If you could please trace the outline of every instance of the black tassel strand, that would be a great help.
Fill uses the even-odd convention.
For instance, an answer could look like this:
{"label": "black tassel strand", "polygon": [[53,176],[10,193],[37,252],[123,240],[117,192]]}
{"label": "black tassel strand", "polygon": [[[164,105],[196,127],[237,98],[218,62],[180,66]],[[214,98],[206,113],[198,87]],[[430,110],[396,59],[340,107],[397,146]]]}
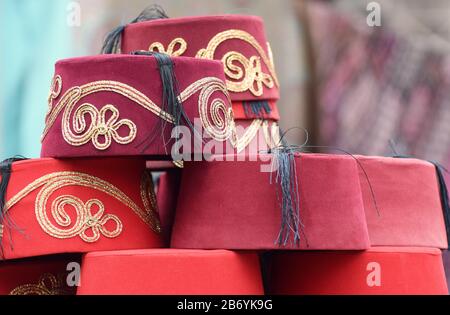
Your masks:
{"label": "black tassel strand", "polygon": [[299,246],[300,240],[300,232],[303,228],[300,217],[300,203],[298,177],[296,167],[295,156],[295,152],[288,147],[283,147],[272,150],[274,158],[274,163],[276,163],[276,177],[275,182],[279,185],[281,192],[281,196],[278,194],[281,206],[281,224],[276,243],[281,246],[285,246],[289,244],[292,234],[293,236],[292,242],[295,246]]}
{"label": "black tassel strand", "polygon": [[271,113],[271,109],[267,100],[263,100],[261,101],[257,101],[243,102],[244,114],[245,112],[246,117],[251,117],[264,118],[264,115],[267,115]]}
{"label": "black tassel strand", "polygon": [[[161,79],[162,87],[162,100],[161,109],[172,116],[175,129],[184,124],[186,124],[195,135],[197,133],[192,123],[187,115],[179,98],[179,85],[175,74],[173,61],[169,55],[161,53],[144,51],[137,51],[132,53],[135,55],[142,55],[153,56],[157,61]],[[146,144],[142,151],[147,149],[155,138],[158,133],[152,132],[150,136],[137,146],[140,146]],[[164,137],[167,124],[166,120],[161,119],[161,125],[155,127],[161,130],[161,136]],[[176,135],[175,140],[179,140],[179,134],[176,130]],[[163,141],[167,145],[168,141]]]}
{"label": "black tassel strand", "polygon": [[[126,26],[127,25],[120,25],[114,29],[107,35],[105,39],[101,50],[101,54],[112,54],[119,53],[120,51],[121,36]],[[128,24],[132,24],[145,21],[160,19],[164,19],[169,18],[161,6],[157,5],[153,5],[146,8],[133,20]]]}
{"label": "black tassel strand", "polygon": [[[295,154],[302,152],[307,148],[326,148],[342,152],[352,157],[361,169],[368,183],[374,205],[379,217],[381,215],[372,185],[366,172],[360,161],[352,154],[342,149],[324,146],[307,145],[309,138],[307,130],[295,127],[289,129],[285,132],[280,131],[280,142],[268,152],[273,154],[272,166],[275,164],[277,169],[276,182],[279,186],[279,191],[281,191],[281,199],[279,195],[281,210],[281,222],[280,231],[276,243],[281,246],[286,246],[289,242],[291,233],[293,236],[293,243],[298,246],[301,239],[302,234],[308,247],[309,246],[300,215],[300,204],[299,181],[295,159]],[[304,131],[306,136],[303,144],[299,145],[290,145],[284,139],[287,133],[294,129],[300,129]],[[272,174],[270,180],[272,184]]]}
{"label": "black tassel strand", "polygon": [[10,219],[7,214],[5,210],[6,200],[6,193],[11,175],[12,164],[17,161],[25,160],[26,158],[19,156],[3,160],[0,164],[0,174],[1,178],[0,185],[0,253],[2,258],[4,251],[2,243],[4,230],[5,226],[9,228],[15,227],[14,223]]}

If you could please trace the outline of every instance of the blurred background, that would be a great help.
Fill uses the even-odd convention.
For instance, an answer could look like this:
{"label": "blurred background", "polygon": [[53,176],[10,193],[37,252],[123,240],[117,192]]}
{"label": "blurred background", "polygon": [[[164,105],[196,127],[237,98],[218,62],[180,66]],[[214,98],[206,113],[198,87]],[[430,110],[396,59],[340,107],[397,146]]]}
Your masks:
{"label": "blurred background", "polygon": [[[0,16],[3,26],[0,30],[1,53],[0,128],[0,159],[17,154],[38,158],[40,149],[40,135],[43,128],[47,96],[56,59],[98,53],[105,34],[120,23],[126,23],[139,14],[145,6],[156,3],[164,7],[170,17],[228,13],[260,15],[265,19],[267,35],[273,49],[277,71],[281,85],[281,99],[279,103],[282,127],[302,126],[308,129],[311,137],[310,144],[334,146],[359,154],[391,155],[390,139],[395,142],[398,153],[438,161],[444,165],[450,166],[450,18],[450,1],[442,0],[421,1],[417,0],[375,1],[380,9],[379,26],[368,23],[368,4],[374,1],[354,0],[320,1],[316,0],[160,0],[154,2],[147,0],[1,0],[0,5]],[[290,141],[301,142],[302,135],[290,133]]]}

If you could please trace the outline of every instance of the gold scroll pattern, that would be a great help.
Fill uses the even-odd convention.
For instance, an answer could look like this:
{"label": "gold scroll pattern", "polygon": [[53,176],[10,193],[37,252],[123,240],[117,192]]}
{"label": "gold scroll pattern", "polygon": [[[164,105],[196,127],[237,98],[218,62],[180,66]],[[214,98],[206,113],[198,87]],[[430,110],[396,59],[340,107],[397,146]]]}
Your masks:
{"label": "gold scroll pattern", "polygon": [[[67,90],[54,106],[49,105],[50,111],[46,117],[46,125],[43,132],[42,139],[44,139],[55,122],[59,114],[63,111],[62,122],[62,134],[65,141],[69,144],[75,146],[81,146],[91,141],[96,148],[100,150],[108,149],[113,140],[120,144],[126,144],[132,142],[138,133],[138,129],[132,121],[127,119],[119,119],[120,113],[114,105],[108,104],[98,111],[93,104],[84,103],[72,113],[76,105],[80,100],[88,95],[99,92],[106,91],[119,94],[131,100],[140,106],[170,123],[174,122],[172,115],[166,112],[141,92],[126,84],[115,81],[96,81],[80,86],[75,86]],[[214,77],[205,77],[189,85],[178,97],[182,103],[199,92],[198,109],[201,122],[208,134],[217,141],[225,141],[231,136],[232,110],[228,105],[230,101],[229,96],[223,81]],[[226,96],[227,103],[221,98],[210,99],[215,92],[220,92]],[[119,136],[118,129],[124,126],[128,127],[129,133],[125,136]],[[106,121],[106,114],[109,110],[113,114]],[[86,117],[90,117],[90,124],[87,123]],[[98,140],[103,135],[103,141]]]}
{"label": "gold scroll pattern", "polygon": [[[160,233],[160,227],[158,219],[155,213],[157,208],[151,176],[146,172],[142,175],[140,189],[144,210],[140,207],[123,192],[113,185],[106,181],[91,175],[79,172],[63,171],[47,174],[37,179],[25,187],[7,202],[4,211],[8,211],[22,199],[36,189],[41,188],[35,199],[35,215],[38,222],[43,231],[54,238],[66,239],[78,236],[85,242],[90,243],[96,242],[102,235],[108,238],[115,238],[121,234],[123,226],[118,216],[111,214],[105,214],[105,207],[99,199],[90,199],[85,203],[78,197],[71,195],[62,195],[55,198],[50,207],[50,212],[55,225],[48,216],[47,204],[51,195],[61,188],[69,186],[78,186],[91,188],[102,192],[116,199],[129,208],[146,224],[156,233]],[[66,209],[68,205],[75,211],[76,217],[73,222]],[[106,226],[106,222],[111,222],[114,228],[109,230]]]}
{"label": "gold scroll pattern", "polygon": [[73,293],[70,290],[64,286],[64,282],[62,277],[57,277],[49,273],[44,273],[40,278],[38,282],[33,284],[27,284],[21,285],[17,287],[10,291],[9,295],[69,295]]}
{"label": "gold scroll pattern", "polygon": [[[132,142],[136,137],[138,130],[137,126],[129,119],[119,119],[120,114],[117,108],[109,103],[99,110],[91,104],[85,103],[80,106],[74,111],[75,106],[83,97],[97,92],[108,91],[123,95],[142,107],[168,122],[173,123],[173,117],[159,107],[141,92],[128,85],[115,81],[97,81],[80,86],[73,87],[67,91],[54,106],[48,105],[51,109],[46,118],[46,124],[42,138],[43,140],[55,122],[58,115],[63,111],[62,124],[62,134],[65,141],[74,146],[81,146],[91,141],[96,148],[100,150],[107,149],[113,141],[123,145]],[[211,137],[219,142],[229,139],[232,145],[239,153],[249,144],[256,135],[259,128],[263,127],[266,135],[268,135],[264,121],[260,119],[254,119],[241,138],[237,135],[232,110],[221,98],[210,99],[215,92],[226,94],[228,102],[230,102],[226,88],[221,80],[213,77],[208,77],[197,81],[184,90],[179,97],[182,102],[199,92],[198,103],[198,111],[202,125]],[[129,134],[125,136],[119,136],[118,129],[124,126],[128,127]],[[90,124],[87,123],[86,116],[90,116]],[[56,80],[62,84],[61,76]],[[48,99],[51,103],[54,98]],[[101,136],[103,136],[103,141],[100,141]],[[107,119],[107,113],[111,113]]]}
{"label": "gold scroll pattern", "polygon": [[[214,60],[216,51],[220,45],[229,40],[241,40],[252,46],[257,52],[257,54],[248,58],[237,51],[229,51],[223,55],[221,59],[224,66],[224,71],[227,78],[226,84],[229,91],[234,92],[242,92],[249,91],[256,96],[261,96],[264,91],[264,86],[269,89],[279,85],[278,79],[276,75],[272,52],[269,43],[267,43],[268,55],[255,38],[250,34],[242,30],[235,29],[231,29],[216,34],[208,43],[206,48],[202,48],[197,52],[195,57]],[[172,40],[169,44],[166,49],[162,43],[156,42],[150,44],[149,50],[168,54],[172,56],[180,56],[186,51],[188,43],[182,38],[179,37]],[[263,62],[270,73],[265,73],[262,69]]]}

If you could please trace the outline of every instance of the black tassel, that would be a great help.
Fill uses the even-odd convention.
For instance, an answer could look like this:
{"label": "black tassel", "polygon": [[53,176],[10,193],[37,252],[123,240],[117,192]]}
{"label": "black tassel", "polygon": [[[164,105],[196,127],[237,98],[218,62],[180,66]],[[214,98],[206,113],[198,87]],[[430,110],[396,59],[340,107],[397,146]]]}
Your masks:
{"label": "black tassel", "polygon": [[300,240],[300,232],[303,228],[300,217],[300,207],[299,186],[295,160],[295,151],[288,147],[280,147],[272,150],[274,158],[274,163],[276,163],[276,178],[275,182],[278,184],[281,191],[281,196],[279,196],[281,207],[281,224],[279,233],[276,242],[279,246],[284,246],[288,245],[292,234],[293,238],[293,243],[295,246],[299,246]]}
{"label": "black tassel", "polygon": [[[278,183],[281,193],[281,209],[282,215],[280,231],[276,242],[280,245],[287,246],[291,234],[293,234],[293,242],[298,247],[302,234],[308,247],[309,247],[307,238],[304,232],[304,226],[301,220],[300,213],[299,178],[296,170],[295,153],[305,152],[304,149],[309,148],[326,148],[342,152],[352,157],[356,162],[363,172],[368,184],[377,214],[380,215],[378,206],[373,189],[372,185],[366,172],[360,161],[352,154],[344,150],[338,148],[323,146],[307,145],[309,139],[309,135],[306,129],[294,127],[289,129],[285,132],[280,131],[280,141],[276,146],[268,151],[274,155],[273,163],[276,163],[277,167],[276,183]],[[304,131],[305,135],[305,140],[303,144],[299,145],[291,145],[284,139],[287,133],[294,129],[299,129]]]}
{"label": "black tassel", "polygon": [[[174,70],[174,63],[169,55],[161,53],[144,51],[137,51],[132,54],[141,55],[153,56],[157,61],[162,84],[162,100],[161,109],[171,115],[174,119],[173,123],[176,129],[185,123],[196,135],[195,128],[184,110],[183,105],[179,97],[179,86]],[[145,147],[142,149],[145,151],[155,138],[156,133],[152,132],[150,136],[142,142],[139,146],[146,143]],[[167,123],[163,118],[161,121],[161,125],[156,127],[161,129],[162,136],[164,136]],[[176,132],[175,140],[179,140],[179,134]]]}
{"label": "black tassel", "polygon": [[[108,34],[105,39],[101,50],[101,54],[110,54],[119,53],[120,47],[121,36],[126,26],[127,25],[122,25],[117,27]],[[132,24],[145,21],[168,18],[168,17],[164,10],[161,6],[157,5],[153,5],[146,8],[133,20],[128,24]]]}
{"label": "black tassel", "polygon": [[271,109],[267,100],[263,100],[261,101],[257,101],[243,102],[244,112],[246,116],[247,117],[249,117],[254,118],[252,117],[264,118],[264,115],[267,115],[271,113]]}
{"label": "black tassel", "polygon": [[1,178],[0,185],[0,250],[2,258],[4,251],[2,243],[4,228],[5,226],[11,228],[15,226],[8,216],[4,210],[6,203],[6,193],[11,175],[11,171],[12,165],[15,161],[25,160],[26,158],[19,156],[3,160],[0,164],[0,174]]}

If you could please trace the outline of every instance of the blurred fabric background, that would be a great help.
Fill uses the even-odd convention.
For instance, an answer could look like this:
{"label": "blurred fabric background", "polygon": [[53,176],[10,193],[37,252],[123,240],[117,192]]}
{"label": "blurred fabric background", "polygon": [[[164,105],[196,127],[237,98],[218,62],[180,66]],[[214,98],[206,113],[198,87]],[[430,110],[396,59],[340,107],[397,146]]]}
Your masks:
{"label": "blurred fabric background", "polygon": [[[276,68],[281,84],[281,98],[279,102],[282,129],[300,125],[308,129],[311,136],[310,143],[338,147],[354,153],[392,155],[388,140],[394,140],[398,153],[439,161],[445,165],[450,165],[450,57],[450,2],[443,0],[422,1],[418,0],[378,0],[381,10],[381,27],[371,27],[366,23],[368,1],[339,0],[333,1],[301,0],[158,0],[170,17],[213,14],[249,14],[262,16],[266,24],[266,31],[274,53]],[[142,9],[155,2],[146,0],[2,0],[0,4],[0,15],[5,27],[0,28],[1,49],[0,136],[0,159],[17,154],[33,157],[39,156],[40,137],[47,108],[46,101],[55,60],[62,58],[98,53],[105,34],[120,23],[126,23],[139,14]],[[293,132],[289,134],[290,141],[301,142],[303,135]],[[73,22],[73,13],[80,12],[79,24]]]}

